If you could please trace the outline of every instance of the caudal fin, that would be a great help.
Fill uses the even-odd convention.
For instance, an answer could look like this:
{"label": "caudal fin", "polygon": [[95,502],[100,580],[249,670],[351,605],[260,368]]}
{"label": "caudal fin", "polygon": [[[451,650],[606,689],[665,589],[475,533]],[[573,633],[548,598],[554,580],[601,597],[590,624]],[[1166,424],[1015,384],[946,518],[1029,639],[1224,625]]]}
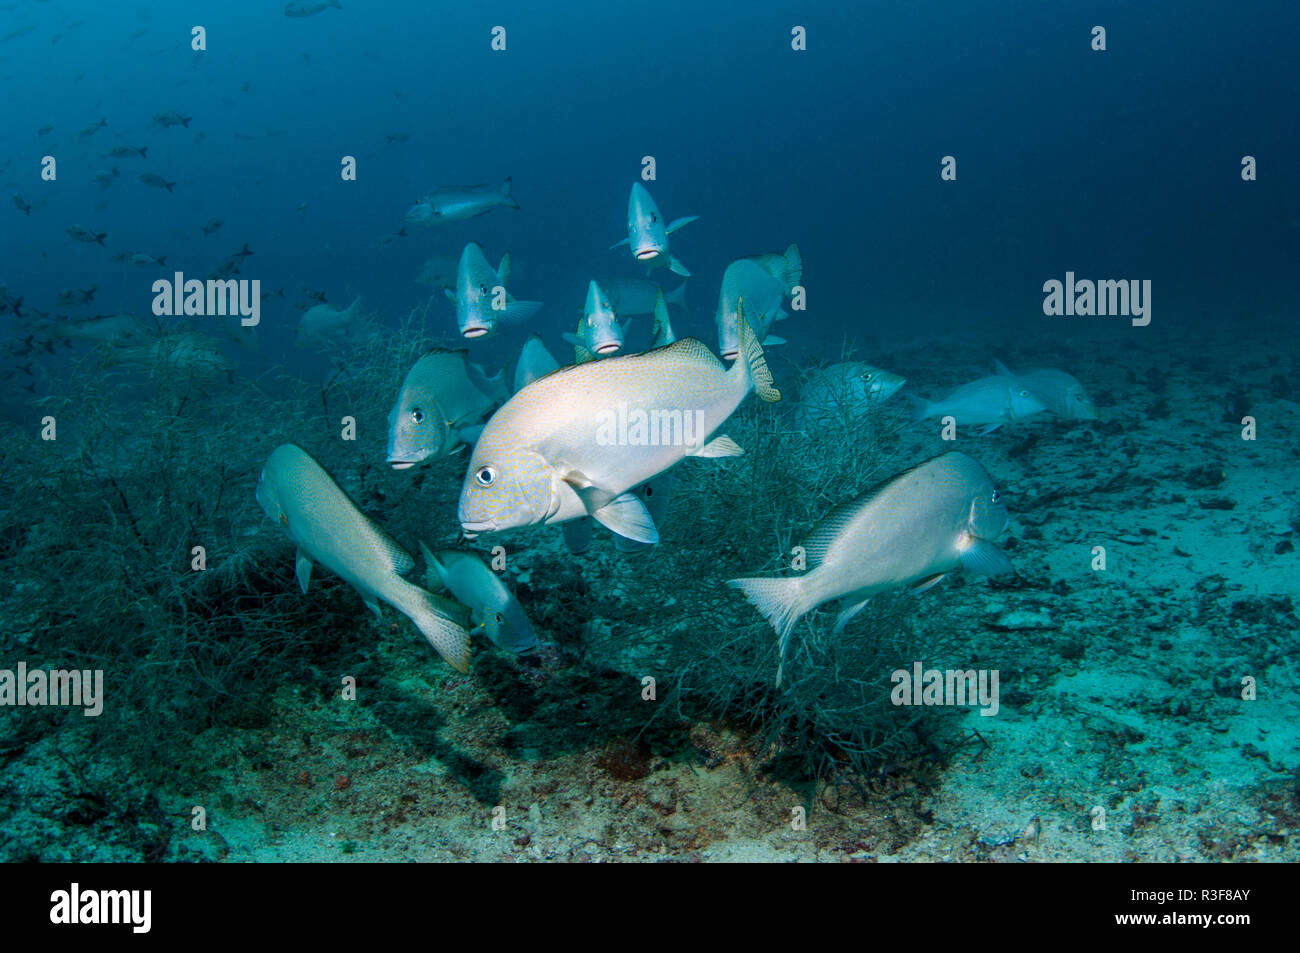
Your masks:
{"label": "caudal fin", "polygon": [[500,189],[503,205],[510,208],[519,209],[520,207],[513,195],[512,190],[512,177],[506,177]]}
{"label": "caudal fin", "polygon": [[675,306],[684,311],[689,310],[686,299],[686,288],[689,281],[683,280],[680,285],[671,292],[667,293],[664,300],[668,305]]}
{"label": "caudal fin", "polygon": [[[774,385],[774,380],[764,358],[762,346],[742,315],[738,319],[740,347],[740,355],[746,367],[754,389],[760,398],[767,402],[778,402],[781,398],[780,392]],[[743,363],[738,359],[737,364]]]}
{"label": "caudal fin", "polygon": [[784,266],[780,274],[775,275],[782,284],[784,292],[788,296],[793,293],[792,289],[801,283],[802,279],[803,265],[800,249],[796,243],[791,243],[782,255]]}
{"label": "caudal fin", "polygon": [[404,611],[442,658],[457,671],[463,674],[468,671],[470,659],[470,637],[468,631],[454,619],[438,609],[434,596],[426,591],[412,585],[413,593],[408,606],[403,607]]}
{"label": "caudal fin", "polygon": [[[811,608],[803,591],[803,578],[762,578],[753,577],[728,580],[728,586],[739,589],[744,596],[770,623],[778,636],[779,659],[782,666],[789,638],[799,619]],[[779,687],[781,681],[782,668],[778,667],[776,683]]]}
{"label": "caudal fin", "polygon": [[932,402],[913,394],[904,392],[902,395],[909,403],[912,409],[913,416],[913,420],[918,422],[929,418],[934,415],[933,406]]}

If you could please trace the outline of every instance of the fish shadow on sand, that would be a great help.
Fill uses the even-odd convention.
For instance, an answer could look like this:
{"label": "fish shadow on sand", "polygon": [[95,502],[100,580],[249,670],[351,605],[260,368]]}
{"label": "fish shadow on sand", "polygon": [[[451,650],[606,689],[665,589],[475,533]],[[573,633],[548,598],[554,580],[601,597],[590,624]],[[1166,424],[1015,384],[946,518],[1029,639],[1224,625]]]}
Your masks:
{"label": "fish shadow on sand", "polygon": [[506,778],[505,774],[464,753],[444,737],[443,730],[449,724],[436,708],[417,696],[389,684],[383,687],[379,699],[369,704],[372,710],[395,740],[414,749],[423,755],[434,758],[446,766],[452,777],[461,782],[476,800],[485,805],[494,806],[501,803],[501,791]]}

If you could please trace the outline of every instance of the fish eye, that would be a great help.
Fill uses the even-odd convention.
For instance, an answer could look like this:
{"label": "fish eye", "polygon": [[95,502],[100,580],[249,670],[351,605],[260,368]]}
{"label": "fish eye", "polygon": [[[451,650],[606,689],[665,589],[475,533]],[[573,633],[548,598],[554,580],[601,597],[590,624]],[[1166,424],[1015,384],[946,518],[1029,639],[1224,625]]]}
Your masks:
{"label": "fish eye", "polygon": [[999,502],[1000,498],[999,490],[995,489],[994,490],[991,497],[991,502],[995,504]]}
{"label": "fish eye", "polygon": [[483,487],[491,487],[497,478],[497,472],[494,467],[484,466],[479,469],[475,475],[476,482]]}
{"label": "fish eye", "polygon": [[504,617],[502,613],[499,612],[495,614],[495,620],[498,625],[504,625]]}
{"label": "fish eye", "polygon": [[649,497],[653,495],[653,487],[648,484],[643,488],[643,492],[646,497]]}
{"label": "fish eye", "polygon": [[866,372],[861,375],[863,382],[869,382],[874,378],[874,374],[870,372]]}
{"label": "fish eye", "polygon": [[1030,395],[1028,390],[1022,390],[1018,393],[1020,397],[1029,397]]}
{"label": "fish eye", "polygon": [[658,217],[656,213],[651,213],[650,218],[650,222],[654,223],[658,221]]}
{"label": "fish eye", "polygon": [[481,284],[479,290],[482,295],[488,295],[488,288],[486,284]]}
{"label": "fish eye", "polygon": [[411,413],[411,418],[414,423],[418,424],[423,421],[424,417],[422,410],[418,408],[414,408]]}

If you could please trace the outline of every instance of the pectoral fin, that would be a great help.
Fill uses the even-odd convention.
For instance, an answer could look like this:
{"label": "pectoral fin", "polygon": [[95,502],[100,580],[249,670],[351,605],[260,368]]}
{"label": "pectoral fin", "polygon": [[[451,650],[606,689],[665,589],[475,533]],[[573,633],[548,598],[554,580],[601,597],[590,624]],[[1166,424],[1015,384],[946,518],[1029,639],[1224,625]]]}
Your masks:
{"label": "pectoral fin", "polygon": [[966,570],[992,576],[1016,573],[1015,569],[1008,557],[992,543],[982,540],[975,540],[959,557],[960,564]]}
{"label": "pectoral fin", "polygon": [[699,216],[686,216],[677,219],[670,223],[665,230],[666,234],[670,234],[684,226],[699,219]]}
{"label": "pectoral fin", "polygon": [[833,630],[833,634],[837,634],[843,631],[846,626],[868,603],[870,599],[864,599],[860,601],[852,604],[841,611],[837,618]]}
{"label": "pectoral fin", "polygon": [[946,574],[940,573],[921,580],[908,590],[910,594],[916,595],[924,592],[936,585],[944,578]]}
{"label": "pectoral fin", "polygon": [[711,441],[695,450],[688,453],[687,455],[704,458],[730,457],[743,455],[745,451],[728,436],[724,434],[716,437]]}
{"label": "pectoral fin", "polygon": [[377,596],[362,594],[362,598],[364,603],[374,614],[377,620],[382,621],[382,614]]}
{"label": "pectoral fin", "polygon": [[691,272],[677,259],[670,255],[670,261],[669,268],[672,272],[684,277],[691,277]]}
{"label": "pectoral fin", "polygon": [[630,238],[625,238],[610,246],[610,250],[617,248],[621,246],[629,244]]}
{"label": "pectoral fin", "polygon": [[310,559],[299,549],[296,553],[295,573],[303,595],[307,593],[312,569],[312,564]]}
{"label": "pectoral fin", "polygon": [[624,493],[608,502],[605,506],[591,513],[596,520],[618,535],[634,541],[650,544],[658,543],[659,535],[649,512],[643,503],[633,493]]}
{"label": "pectoral fin", "polygon": [[513,300],[508,302],[504,308],[492,312],[498,320],[504,323],[519,324],[527,321],[536,316],[543,306],[543,302]]}

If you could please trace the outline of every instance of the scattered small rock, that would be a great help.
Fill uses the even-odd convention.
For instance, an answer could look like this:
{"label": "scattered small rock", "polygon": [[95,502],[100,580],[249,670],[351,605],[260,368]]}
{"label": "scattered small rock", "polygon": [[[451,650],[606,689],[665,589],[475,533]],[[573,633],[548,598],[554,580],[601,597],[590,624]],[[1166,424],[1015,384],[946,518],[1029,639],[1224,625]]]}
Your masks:
{"label": "scattered small rock", "polygon": [[1034,610],[1018,609],[1006,612],[986,621],[987,626],[997,630],[1004,631],[1039,630],[1056,628],[1057,624],[1049,612],[1045,609]]}

